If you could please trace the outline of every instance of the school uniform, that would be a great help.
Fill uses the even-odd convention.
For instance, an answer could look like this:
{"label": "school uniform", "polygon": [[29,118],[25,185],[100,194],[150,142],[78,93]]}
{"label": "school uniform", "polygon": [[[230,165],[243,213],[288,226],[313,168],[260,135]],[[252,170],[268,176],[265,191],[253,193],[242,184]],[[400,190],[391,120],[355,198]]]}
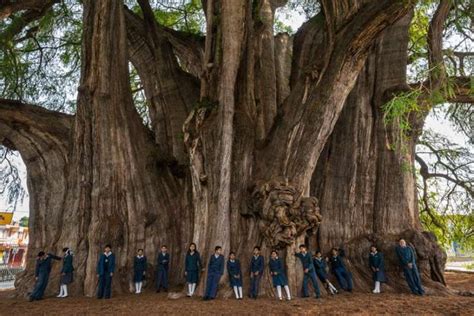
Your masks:
{"label": "school uniform", "polygon": [[287,279],[285,273],[283,264],[280,258],[278,258],[274,259],[270,258],[269,263],[269,267],[271,274],[272,279],[272,283],[274,287],[288,285]]}
{"label": "school uniform", "polygon": [[243,298],[242,287],[242,277],[240,261],[236,259],[232,260],[229,259],[227,262],[227,270],[229,275],[229,279],[230,285],[233,288],[236,299],[241,299]]}
{"label": "school uniform", "polygon": [[320,281],[322,282],[329,294],[337,294],[338,292],[336,288],[334,286],[329,280],[327,274],[327,264],[325,259],[321,257],[313,257],[313,266],[314,264],[316,274]]}
{"label": "school uniform", "polygon": [[291,296],[287,280],[284,269],[284,265],[281,259],[277,257],[276,259],[270,258],[269,263],[269,269],[271,274],[273,286],[277,289],[277,298],[282,300],[282,287],[284,287],[288,300],[290,300]]}
{"label": "school uniform", "polygon": [[42,299],[49,280],[49,276],[51,271],[51,267],[52,261],[50,260],[61,260],[62,258],[49,253],[45,258],[37,259],[35,269],[35,276],[37,279],[33,290],[30,296],[29,300],[31,301],[38,300]]}
{"label": "school uniform", "polygon": [[319,286],[317,282],[317,279],[313,262],[311,254],[307,252],[304,254],[300,252],[295,254],[300,260],[303,266],[303,270],[309,270],[306,272],[304,272],[303,285],[303,297],[309,297],[308,283],[311,281],[315,294],[316,298],[320,298],[320,291]]}
{"label": "school uniform", "polygon": [[242,281],[241,268],[240,261],[236,259],[234,260],[230,260],[230,258],[227,262],[227,269],[229,276],[229,280],[231,287],[238,286],[236,287],[241,287],[242,285]]}
{"label": "school uniform", "polygon": [[[421,279],[419,273],[416,263],[416,259],[415,254],[412,248],[407,246],[405,247],[397,246],[396,251],[399,261],[401,267],[402,267],[405,277],[405,278],[412,293],[416,295],[424,295],[424,290],[421,283]],[[411,268],[407,265],[411,263],[412,264]]]}
{"label": "school uniform", "polygon": [[63,258],[63,265],[61,271],[61,276],[60,283],[66,285],[72,283],[73,279],[73,273],[74,269],[73,264],[73,255],[69,253],[66,253]]}
{"label": "school uniform", "polygon": [[111,296],[112,276],[115,271],[115,255],[111,252],[107,253],[104,253],[100,255],[97,266],[97,273],[99,276],[97,298],[100,299],[104,298],[109,299]]}
{"label": "school uniform", "polygon": [[156,274],[156,289],[158,293],[162,287],[166,292],[168,289],[168,277],[169,267],[170,255],[167,253],[160,252],[157,257]]}
{"label": "school uniform", "polygon": [[251,276],[250,297],[256,299],[258,295],[260,282],[263,273],[264,267],[264,259],[262,255],[257,256],[253,255],[251,260],[250,267]]}
{"label": "school uniform", "polygon": [[341,248],[339,251],[339,255],[335,256],[331,256],[329,260],[333,274],[335,275],[338,282],[341,288],[347,291],[351,292],[353,288],[352,277],[351,273],[347,269],[344,263],[343,259],[344,255],[344,252]]}
{"label": "school uniform", "polygon": [[218,286],[220,279],[223,274],[224,270],[224,257],[221,255],[217,255],[213,254],[210,258],[208,266],[208,272],[207,276],[206,289],[204,297],[206,300],[210,299],[214,299],[217,295]]}
{"label": "school uniform", "polygon": [[384,268],[384,259],[383,254],[379,252],[373,253],[371,252],[369,255],[369,265],[373,273],[373,278],[375,285],[373,292],[374,293],[380,293],[380,284],[384,282],[386,282],[386,278]]}
{"label": "school uniform", "polygon": [[146,256],[135,256],[134,259],[134,267],[133,272],[134,270],[134,276],[133,278],[134,282],[142,282],[144,279],[144,275],[146,271],[147,265],[147,260]]}
{"label": "school uniform", "polygon": [[185,260],[186,282],[192,284],[197,284],[199,280],[199,272],[202,268],[202,264],[199,252],[198,251],[194,251],[194,253],[188,252],[187,253],[185,259]]}

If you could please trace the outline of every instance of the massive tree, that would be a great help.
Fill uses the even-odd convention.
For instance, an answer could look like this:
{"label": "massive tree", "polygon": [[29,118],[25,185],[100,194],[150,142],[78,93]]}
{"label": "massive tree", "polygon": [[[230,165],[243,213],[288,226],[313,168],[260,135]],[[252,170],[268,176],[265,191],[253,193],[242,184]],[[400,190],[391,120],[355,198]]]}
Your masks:
{"label": "massive tree", "polygon": [[[445,257],[432,235],[423,231],[419,222],[415,178],[410,169],[414,163],[414,148],[431,103],[430,96],[433,91],[443,91],[446,79],[442,58],[440,33],[452,4],[442,0],[430,28],[430,64],[437,70],[417,96],[425,114],[410,116],[414,129],[410,135],[402,137],[396,120],[387,122],[384,106],[393,96],[409,89],[406,77],[408,30],[416,1],[368,0],[319,1],[320,10],[291,37],[287,34],[274,35],[275,11],[287,2],[282,0],[234,1],[206,0],[202,5],[206,20],[206,35],[201,37],[172,29],[159,23],[148,0],[138,0],[139,10],[130,10],[119,1],[99,1],[85,0],[83,4],[81,69],[76,110],[73,115],[52,111],[18,100],[0,99],[0,141],[6,147],[20,151],[28,170],[28,187],[31,198],[31,240],[27,270],[15,283],[21,294],[27,291],[33,279],[34,255],[40,249],[56,252],[66,245],[75,249],[76,278],[72,291],[93,296],[96,282],[95,264],[103,245],[111,243],[119,260],[114,285],[117,291],[128,291],[132,258],[137,248],[144,248],[149,258],[153,259],[160,244],[167,244],[172,254],[172,285],[182,284],[184,253],[189,242],[196,242],[205,259],[216,245],[222,245],[226,254],[232,249],[242,258],[245,275],[253,246],[261,245],[266,256],[272,248],[279,249],[286,261],[290,283],[296,292],[301,280],[300,267],[293,254],[297,245],[305,242],[326,252],[333,246],[344,246],[358,287],[365,288],[371,283],[366,261],[368,244],[375,243],[388,254],[388,272],[395,277],[398,272],[392,249],[398,237],[405,237],[415,248],[420,259],[423,276],[430,289],[442,289]],[[56,1],[13,1],[0,5],[1,19],[22,11],[18,21],[5,30],[11,37],[50,9]],[[143,87],[151,125],[144,125],[133,102],[129,78],[129,62],[134,66]],[[466,98],[466,89],[459,85],[456,94]],[[397,290],[404,285],[395,280],[390,286]],[[264,292],[271,294],[271,286],[264,286]]]}

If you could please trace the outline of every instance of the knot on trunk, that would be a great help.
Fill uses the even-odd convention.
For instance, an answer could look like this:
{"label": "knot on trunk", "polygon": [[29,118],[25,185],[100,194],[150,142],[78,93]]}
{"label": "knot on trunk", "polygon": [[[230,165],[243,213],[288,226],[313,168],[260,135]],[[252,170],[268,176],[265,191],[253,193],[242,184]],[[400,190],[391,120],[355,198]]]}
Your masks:
{"label": "knot on trunk", "polygon": [[300,191],[295,187],[284,182],[274,181],[256,184],[251,196],[251,211],[257,218],[260,231],[266,242],[271,247],[281,249],[293,243],[298,236],[310,230],[317,228],[322,218],[320,212],[318,200],[314,197],[303,197]]}

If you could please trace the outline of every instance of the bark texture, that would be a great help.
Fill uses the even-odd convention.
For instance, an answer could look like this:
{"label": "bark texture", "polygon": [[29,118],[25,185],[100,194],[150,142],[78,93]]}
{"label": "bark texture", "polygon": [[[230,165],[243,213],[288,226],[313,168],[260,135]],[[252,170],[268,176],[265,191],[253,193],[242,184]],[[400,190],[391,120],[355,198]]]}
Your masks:
{"label": "bark texture", "polygon": [[[301,288],[302,268],[293,255],[298,244],[307,242],[324,250],[342,244],[347,248],[349,264],[355,275],[357,288],[367,288],[371,282],[366,261],[368,244],[376,241],[388,255],[388,272],[397,273],[392,247],[396,236],[404,236],[416,247],[425,279],[443,283],[442,268],[445,258],[430,235],[422,232],[418,220],[414,175],[404,170],[413,166],[414,138],[403,144],[409,151],[392,150],[402,146],[396,125],[385,126],[381,107],[387,100],[388,91],[406,84],[405,69],[411,1],[321,1],[322,11],[302,26],[294,37],[283,34],[273,35],[274,11],[287,2],[280,0],[239,1],[203,1],[207,30],[205,38],[187,36],[159,25],[147,0],[139,0],[142,15],[135,14],[122,6],[120,0],[86,1],[84,5],[83,59],[77,109],[75,116],[65,116],[31,106],[0,101],[0,139],[3,144],[19,150],[27,163],[30,188],[34,242],[30,246],[30,259],[26,274],[16,282],[22,294],[32,285],[33,252],[40,249],[56,252],[66,245],[76,251],[76,278],[72,292],[93,296],[96,288],[95,264],[103,246],[110,242],[118,259],[114,287],[117,292],[129,290],[132,260],[136,248],[144,248],[149,260],[149,279],[153,280],[154,259],[160,244],[167,244],[171,252],[171,286],[179,289],[183,282],[184,254],[188,243],[195,242],[206,263],[215,245],[223,246],[225,255],[235,250],[243,263],[244,283],[249,284],[248,266],[253,246],[260,245],[267,259],[272,248],[278,249],[286,262],[289,281],[294,294]],[[151,120],[151,130],[143,125],[132,101],[128,70],[129,61],[136,68],[144,87]],[[261,292],[271,296],[273,290],[266,269]],[[55,267],[53,281],[59,277]]]}

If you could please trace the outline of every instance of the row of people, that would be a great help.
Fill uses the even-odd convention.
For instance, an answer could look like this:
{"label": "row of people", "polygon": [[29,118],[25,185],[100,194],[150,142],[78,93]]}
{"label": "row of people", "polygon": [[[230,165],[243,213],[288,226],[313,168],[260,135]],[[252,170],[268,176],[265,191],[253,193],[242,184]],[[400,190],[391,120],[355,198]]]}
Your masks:
{"label": "row of people", "polygon": [[[299,251],[294,254],[301,262],[304,274],[303,279],[303,297],[309,297],[309,291],[308,284],[312,284],[317,299],[321,295],[317,279],[324,285],[329,294],[337,294],[338,290],[328,279],[328,263],[341,289],[351,292],[353,288],[352,276],[344,262],[344,253],[342,249],[332,248],[330,258],[324,258],[319,250],[313,255],[308,252],[306,245],[299,245]],[[30,301],[41,299],[47,286],[51,267],[51,260],[64,260],[61,272],[59,297],[68,297],[68,291],[67,287],[73,280],[73,252],[68,248],[63,248],[64,254],[62,258],[42,251],[38,254],[35,272],[36,284],[30,296]],[[420,295],[424,293],[416,263],[416,257],[412,248],[407,246],[405,240],[400,239],[396,251],[407,282],[413,294]],[[115,271],[115,256],[112,252],[110,245],[106,245],[104,251],[100,256],[97,265],[97,273],[98,281],[97,298],[111,298],[112,279]],[[214,299],[217,294],[219,282],[224,272],[224,259],[221,246],[216,246],[214,254],[210,257],[207,269],[207,276],[204,300]],[[200,272],[205,270],[195,244],[191,243],[186,254],[185,263],[185,274],[187,286],[187,296],[193,296],[199,281]],[[276,250],[272,250],[268,265],[273,285],[276,289],[278,299],[283,300],[282,289],[284,289],[287,300],[292,299],[283,263]],[[250,284],[249,297],[256,299],[259,293],[260,281],[263,275],[265,263],[257,245],[253,251],[253,255],[250,262]],[[383,254],[377,251],[376,246],[370,246],[369,265],[373,273],[374,287],[373,293],[381,293],[381,283],[386,282]],[[156,267],[156,288],[157,292],[168,290],[168,280],[170,257],[166,246],[162,246],[157,256]],[[241,265],[234,252],[230,252],[226,265],[230,284],[237,300],[243,298]],[[133,262],[133,280],[135,287],[135,293],[141,293],[147,267],[147,259],[142,249],[139,248]]]}

